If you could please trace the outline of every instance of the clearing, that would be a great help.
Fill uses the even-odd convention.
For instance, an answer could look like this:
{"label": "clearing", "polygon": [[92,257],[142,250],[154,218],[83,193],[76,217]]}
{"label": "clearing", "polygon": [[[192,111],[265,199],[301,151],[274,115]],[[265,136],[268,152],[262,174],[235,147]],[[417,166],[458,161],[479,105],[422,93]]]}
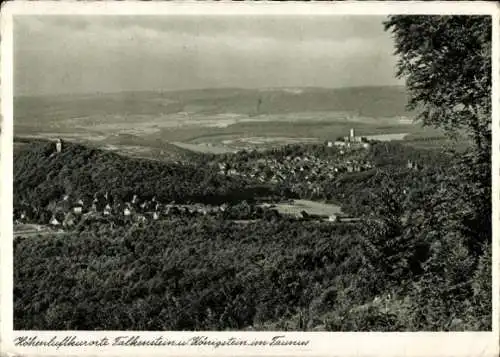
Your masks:
{"label": "clearing", "polygon": [[281,203],[275,204],[277,210],[280,214],[284,214],[291,215],[296,217],[300,217],[302,210],[312,215],[327,216],[338,215],[342,214],[341,207],[337,205],[329,203],[319,202],[301,199],[293,200],[293,203]]}
{"label": "clearing", "polygon": [[50,234],[65,233],[61,231],[55,231],[47,226],[35,224],[14,224],[13,230],[13,234],[15,237],[18,236],[26,237],[40,235]]}

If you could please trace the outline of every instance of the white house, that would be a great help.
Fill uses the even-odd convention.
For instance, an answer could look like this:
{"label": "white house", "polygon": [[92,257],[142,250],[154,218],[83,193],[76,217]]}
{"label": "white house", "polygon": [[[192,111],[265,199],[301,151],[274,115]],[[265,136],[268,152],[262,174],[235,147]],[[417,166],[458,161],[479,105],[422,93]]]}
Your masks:
{"label": "white house", "polygon": [[336,222],[337,221],[337,217],[334,213],[333,215],[330,215],[328,219],[328,221],[332,222]]}

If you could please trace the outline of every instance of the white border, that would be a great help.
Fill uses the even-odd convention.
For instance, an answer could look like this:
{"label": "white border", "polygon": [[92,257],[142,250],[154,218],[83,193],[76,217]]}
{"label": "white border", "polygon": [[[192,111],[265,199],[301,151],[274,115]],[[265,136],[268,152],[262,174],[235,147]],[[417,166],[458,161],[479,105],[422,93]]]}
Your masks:
{"label": "white border", "polygon": [[377,15],[400,14],[454,14],[471,15],[492,14],[498,10],[494,2],[482,1],[354,1],[328,2],[317,2],[291,1],[286,3],[269,1],[258,2],[244,1],[240,2],[224,1],[202,1],[173,1],[168,3],[131,1],[120,2],[112,1],[88,1],[82,2],[60,1],[56,2],[52,1],[16,1],[7,3],[4,8],[8,15],[17,15],[21,14],[32,15],[64,15],[81,15],[85,14],[98,15],[236,15],[312,15],[318,16],[326,15]]}
{"label": "white border", "polygon": [[[498,198],[500,192],[498,186],[500,170],[499,147],[499,56],[499,10],[495,3],[470,1],[450,2],[381,2],[377,1],[321,3],[309,2],[144,2],[32,2],[17,1],[3,4],[1,18],[1,104],[2,116],[1,153],[1,170],[2,174],[1,189],[0,229],[1,235],[1,348],[1,352],[31,355],[95,355],[99,354],[114,355],[136,354],[206,355],[297,355],[320,356],[334,355],[359,356],[474,356],[498,356],[500,343],[499,316],[499,244],[500,240],[499,223],[500,214]],[[492,63],[493,67],[492,114],[497,120],[492,124],[493,140],[492,176],[493,182],[493,270],[493,332],[468,333],[337,333],[317,332],[313,333],[221,332],[192,333],[188,332],[62,332],[12,332],[12,311],[12,152],[13,125],[13,57],[12,16],[25,15],[63,14],[134,15],[311,15],[319,16],[342,15],[434,14],[485,14],[493,16],[493,35]],[[233,336],[237,338],[261,338],[284,335],[291,339],[310,339],[309,347],[204,348],[200,347],[143,348],[132,347],[61,349],[41,348],[15,348],[12,343],[14,336],[29,335],[61,337],[72,334],[88,339],[106,336],[139,335],[144,339],[153,338],[160,335],[172,339],[195,335],[222,338]]]}

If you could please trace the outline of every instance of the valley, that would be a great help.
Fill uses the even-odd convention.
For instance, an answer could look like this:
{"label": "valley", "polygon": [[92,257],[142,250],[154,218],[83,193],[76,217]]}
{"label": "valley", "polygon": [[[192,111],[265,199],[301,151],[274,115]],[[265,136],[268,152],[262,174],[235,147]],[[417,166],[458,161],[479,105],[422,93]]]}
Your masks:
{"label": "valley", "polygon": [[[320,89],[252,91],[231,89],[160,93],[125,93],[80,97],[18,98],[15,105],[14,174],[15,327],[19,329],[109,329],[202,330],[238,330],[242,329],[308,331],[380,330],[384,331],[413,330],[429,326],[419,315],[420,298],[410,287],[412,283],[429,286],[422,269],[433,246],[427,237],[436,229],[433,216],[455,212],[457,223],[468,202],[455,198],[452,207],[435,206],[426,209],[427,202],[437,202],[444,187],[454,198],[463,195],[459,156],[449,149],[468,151],[467,141],[447,139],[439,130],[419,127],[400,104],[402,93],[398,88],[331,90]],[[49,304],[41,305],[32,303],[32,291],[38,291]],[[48,280],[57,284],[57,289],[42,289]],[[448,314],[435,315],[444,322]],[[407,276],[414,277],[408,282],[401,282]]]}

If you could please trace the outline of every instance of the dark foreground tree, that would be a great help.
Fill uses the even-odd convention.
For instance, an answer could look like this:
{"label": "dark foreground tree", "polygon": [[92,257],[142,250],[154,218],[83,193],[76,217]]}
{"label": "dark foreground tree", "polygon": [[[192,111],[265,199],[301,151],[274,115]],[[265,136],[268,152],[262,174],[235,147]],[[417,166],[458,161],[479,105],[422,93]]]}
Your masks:
{"label": "dark foreground tree", "polygon": [[411,324],[432,329],[489,329],[491,325],[491,278],[488,274],[491,256],[491,16],[391,16],[384,24],[386,30],[392,32],[398,57],[397,76],[405,79],[409,97],[408,107],[417,112],[417,117],[423,124],[443,129],[452,136],[459,138],[466,134],[474,144],[468,151],[456,155],[450,162],[451,166],[442,175],[436,176],[435,189],[429,190],[422,201],[427,208],[414,211],[422,218],[421,228],[412,237],[426,243],[428,248],[427,258],[420,262],[421,276],[413,285]]}
{"label": "dark foreground tree", "polygon": [[418,112],[417,119],[428,125],[445,129],[448,133],[453,134],[465,129],[472,139],[478,150],[488,150],[491,140],[491,16],[426,16],[392,16],[384,23],[386,31],[391,31],[395,41],[396,53],[399,57],[397,77],[406,78],[406,86],[410,94],[409,108]]}

